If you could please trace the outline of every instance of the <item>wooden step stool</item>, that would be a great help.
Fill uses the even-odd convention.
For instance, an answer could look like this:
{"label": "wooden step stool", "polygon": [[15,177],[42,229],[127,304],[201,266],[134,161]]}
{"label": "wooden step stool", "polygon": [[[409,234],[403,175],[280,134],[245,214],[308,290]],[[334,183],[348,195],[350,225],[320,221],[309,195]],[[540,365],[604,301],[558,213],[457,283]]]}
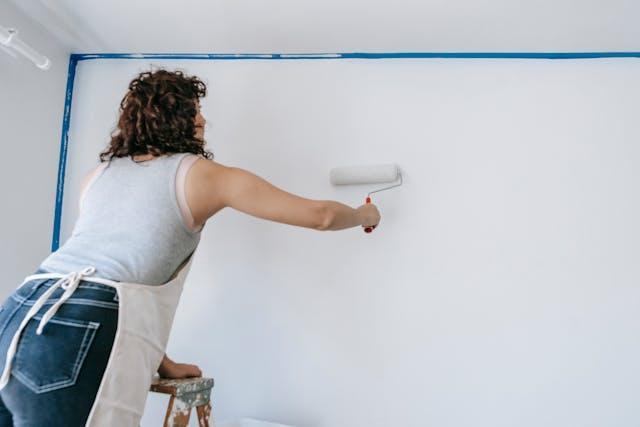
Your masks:
{"label": "wooden step stool", "polygon": [[197,412],[199,427],[209,427],[209,420],[211,416],[211,410],[210,395],[214,382],[213,378],[197,377],[178,379],[161,378],[156,374],[153,379],[150,390],[154,392],[169,394],[170,398],[164,422],[164,427],[188,427],[191,410],[195,406]]}

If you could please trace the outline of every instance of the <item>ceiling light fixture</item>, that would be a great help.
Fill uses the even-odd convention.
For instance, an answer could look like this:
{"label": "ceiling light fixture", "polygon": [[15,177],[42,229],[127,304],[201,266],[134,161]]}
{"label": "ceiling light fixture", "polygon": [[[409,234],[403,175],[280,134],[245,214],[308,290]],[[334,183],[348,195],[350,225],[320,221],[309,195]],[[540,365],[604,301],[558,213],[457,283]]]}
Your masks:
{"label": "ceiling light fixture", "polygon": [[43,70],[49,69],[51,65],[51,61],[45,56],[39,53],[21,40],[18,36],[17,30],[0,26],[0,44],[19,53],[34,63],[39,68]]}

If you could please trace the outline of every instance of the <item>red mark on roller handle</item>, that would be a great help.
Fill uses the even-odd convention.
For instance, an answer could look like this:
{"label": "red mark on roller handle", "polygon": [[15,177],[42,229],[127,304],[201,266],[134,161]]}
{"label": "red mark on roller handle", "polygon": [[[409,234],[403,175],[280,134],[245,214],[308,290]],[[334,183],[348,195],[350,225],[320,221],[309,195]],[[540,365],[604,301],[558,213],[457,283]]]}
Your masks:
{"label": "red mark on roller handle", "polygon": [[[376,226],[377,225],[372,225],[374,226],[368,226],[364,228],[364,231],[367,233],[371,233]],[[371,203],[371,198],[369,197],[366,198],[366,203]]]}

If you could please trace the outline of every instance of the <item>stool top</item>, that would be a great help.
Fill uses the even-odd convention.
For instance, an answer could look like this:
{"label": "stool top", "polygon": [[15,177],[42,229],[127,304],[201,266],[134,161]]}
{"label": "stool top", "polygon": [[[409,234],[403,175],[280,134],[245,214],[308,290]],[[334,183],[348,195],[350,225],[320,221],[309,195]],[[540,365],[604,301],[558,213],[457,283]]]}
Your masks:
{"label": "stool top", "polygon": [[178,379],[162,378],[156,374],[153,378],[150,388],[151,391],[178,396],[189,393],[192,393],[205,390],[209,390],[214,386],[214,382],[213,378],[201,377],[195,377]]}

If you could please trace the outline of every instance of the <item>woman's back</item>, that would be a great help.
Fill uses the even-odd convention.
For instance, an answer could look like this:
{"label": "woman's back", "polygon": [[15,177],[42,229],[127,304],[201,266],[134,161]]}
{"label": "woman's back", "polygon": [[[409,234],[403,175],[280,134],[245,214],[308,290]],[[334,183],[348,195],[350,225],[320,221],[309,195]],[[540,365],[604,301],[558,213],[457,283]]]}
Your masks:
{"label": "woman's back", "polygon": [[63,273],[80,270],[88,265],[96,266],[95,276],[114,280],[157,285],[165,283],[189,254],[194,251],[200,240],[200,230],[190,229],[185,223],[178,198],[183,196],[176,186],[178,172],[185,174],[185,168],[178,168],[186,156],[198,158],[190,153],[173,153],[142,162],[136,162],[129,157],[113,157],[91,181],[86,189],[82,200],[80,213],[70,237],[57,251],[51,254],[41,263],[40,268],[52,272]]}

